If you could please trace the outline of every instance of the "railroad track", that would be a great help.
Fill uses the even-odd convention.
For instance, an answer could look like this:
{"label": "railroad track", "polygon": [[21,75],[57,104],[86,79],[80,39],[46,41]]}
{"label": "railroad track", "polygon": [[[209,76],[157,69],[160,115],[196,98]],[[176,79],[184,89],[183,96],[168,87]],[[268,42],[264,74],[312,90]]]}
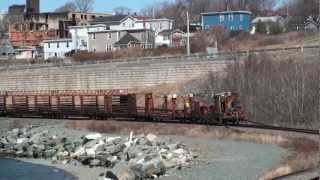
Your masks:
{"label": "railroad track", "polygon": [[275,126],[266,124],[253,121],[247,120],[245,120],[246,124],[242,124],[236,125],[240,127],[251,128],[261,129],[276,130],[281,131],[294,132],[307,134],[320,135],[320,130],[309,129],[293,128],[287,127]]}

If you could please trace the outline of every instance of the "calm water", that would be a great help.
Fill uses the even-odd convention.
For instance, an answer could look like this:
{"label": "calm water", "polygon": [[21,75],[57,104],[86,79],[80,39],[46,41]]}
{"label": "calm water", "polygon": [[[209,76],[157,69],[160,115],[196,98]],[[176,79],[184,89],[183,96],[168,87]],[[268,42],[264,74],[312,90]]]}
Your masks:
{"label": "calm water", "polygon": [[39,165],[32,164],[9,159],[6,159],[0,158],[0,180],[76,180],[76,178],[75,178],[68,173],[65,172],[56,168]]}

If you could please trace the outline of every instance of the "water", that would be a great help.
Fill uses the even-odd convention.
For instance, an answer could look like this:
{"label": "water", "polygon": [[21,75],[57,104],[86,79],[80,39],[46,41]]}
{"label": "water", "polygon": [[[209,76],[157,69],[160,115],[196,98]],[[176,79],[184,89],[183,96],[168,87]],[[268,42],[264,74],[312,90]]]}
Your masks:
{"label": "water", "polygon": [[78,179],[74,177],[70,174],[66,172],[56,168],[39,165],[37,165],[29,163],[21,162],[16,160],[0,158],[0,180],[74,180]]}

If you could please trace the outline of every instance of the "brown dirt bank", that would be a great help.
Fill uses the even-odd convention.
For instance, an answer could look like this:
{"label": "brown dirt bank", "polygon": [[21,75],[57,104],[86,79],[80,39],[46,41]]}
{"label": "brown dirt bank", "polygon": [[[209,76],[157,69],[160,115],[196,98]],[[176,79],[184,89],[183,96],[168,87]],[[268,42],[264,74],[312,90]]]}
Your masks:
{"label": "brown dirt bank", "polygon": [[319,151],[319,147],[316,141],[303,137],[292,137],[281,135],[270,134],[266,133],[248,132],[231,128],[210,126],[194,125],[169,124],[161,123],[128,122],[111,121],[71,121],[68,126],[72,128],[99,132],[104,133],[109,133],[126,134],[131,131],[138,133],[153,133],[159,135],[176,135],[199,138],[216,139],[228,139],[258,143],[269,144],[275,144],[288,150],[288,154],[281,164],[268,172],[259,179],[270,179],[314,167],[319,163],[319,158],[317,154]]}

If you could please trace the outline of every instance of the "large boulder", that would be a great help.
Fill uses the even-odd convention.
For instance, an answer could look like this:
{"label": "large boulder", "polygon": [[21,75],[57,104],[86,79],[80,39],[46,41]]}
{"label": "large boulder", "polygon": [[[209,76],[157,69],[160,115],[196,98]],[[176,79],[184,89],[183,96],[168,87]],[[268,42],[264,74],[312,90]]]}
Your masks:
{"label": "large boulder", "polygon": [[85,136],[85,139],[91,141],[92,140],[96,140],[102,138],[102,134],[98,133],[92,133],[94,134],[89,134]]}

